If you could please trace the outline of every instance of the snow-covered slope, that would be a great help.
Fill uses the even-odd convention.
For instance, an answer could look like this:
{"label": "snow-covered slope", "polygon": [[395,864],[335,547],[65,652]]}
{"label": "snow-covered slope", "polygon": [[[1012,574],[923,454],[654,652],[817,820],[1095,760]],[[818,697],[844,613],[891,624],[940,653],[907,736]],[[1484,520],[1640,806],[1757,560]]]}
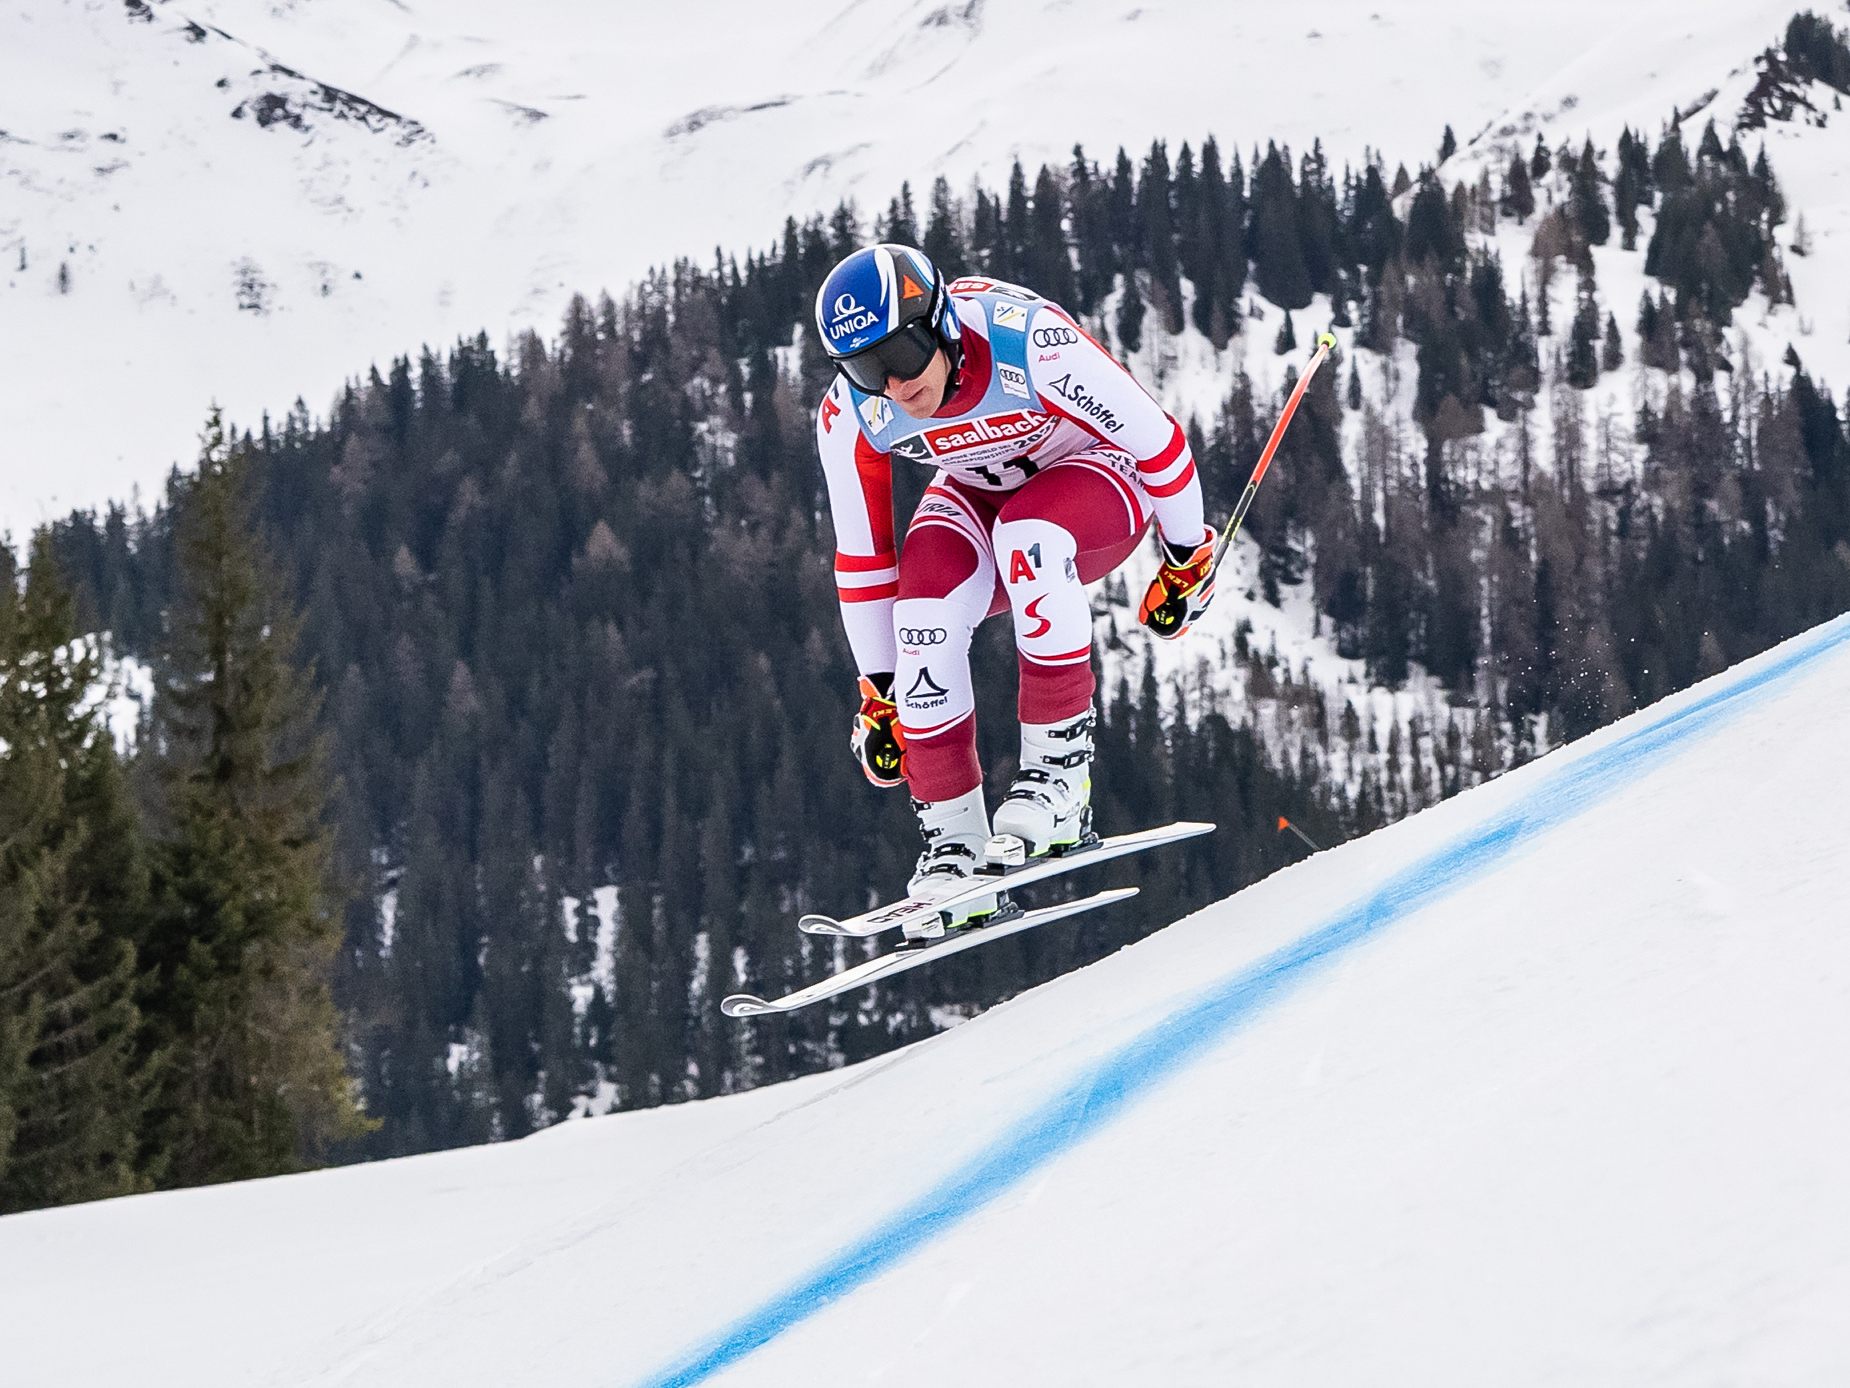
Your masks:
{"label": "snow-covered slope", "polygon": [[1850,874],[1849,750],[1834,729],[1850,696],[1850,616],[1447,804],[1290,870],[1106,960],[910,1049],[851,1069],[727,1100],[568,1124],[517,1144],[0,1220],[0,1278],[8,1385],[502,1385],[519,1382],[806,1384],[1693,1383],[1817,1384],[1850,1381],[1850,1183],[1843,1156],[1850,1139],[1850,943],[1841,885]]}
{"label": "snow-covered slope", "polygon": [[552,330],[571,292],[624,287],[650,264],[771,244],[784,221],[853,198],[871,215],[908,179],[921,203],[935,175],[1002,186],[1011,160],[1065,162],[1078,141],[1096,158],[1214,132],[1230,148],[1322,138],[1338,167],[1371,146],[1412,167],[1432,157],[1446,122],[1463,138],[1545,117],[1552,130],[1610,138],[1621,115],[1654,127],[1673,105],[1688,108],[1779,36],[1794,0],[1563,0],[1551,6],[1464,7],[1446,0],[1333,0],[1308,13],[1261,6],[1091,0],[855,0],[836,9],[711,0],[677,7],[479,0],[0,0],[0,525],[17,531],[70,507],[155,489],[171,464],[190,462],[211,400],[247,424],[302,397],[319,413],[342,381],[393,355],[479,331]]}

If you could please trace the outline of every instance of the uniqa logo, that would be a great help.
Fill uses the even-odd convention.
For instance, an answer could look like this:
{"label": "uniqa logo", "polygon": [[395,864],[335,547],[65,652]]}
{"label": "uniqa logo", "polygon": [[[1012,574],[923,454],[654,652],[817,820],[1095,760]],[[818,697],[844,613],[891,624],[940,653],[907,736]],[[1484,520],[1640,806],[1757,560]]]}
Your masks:
{"label": "uniqa logo", "polygon": [[830,330],[831,339],[836,340],[872,326],[878,321],[876,315],[860,306],[851,293],[843,293],[833,302],[833,321]]}

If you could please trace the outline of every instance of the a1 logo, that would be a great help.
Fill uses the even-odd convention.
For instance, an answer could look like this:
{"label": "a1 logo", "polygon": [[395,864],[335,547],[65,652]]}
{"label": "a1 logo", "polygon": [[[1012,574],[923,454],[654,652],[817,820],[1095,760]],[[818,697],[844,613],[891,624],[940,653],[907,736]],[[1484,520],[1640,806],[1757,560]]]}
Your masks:
{"label": "a1 logo", "polygon": [[1019,549],[1012,551],[1007,579],[1008,583],[1012,584],[1022,581],[1032,581],[1036,576],[1036,571],[1042,562],[1041,547],[1037,542],[1025,551]]}

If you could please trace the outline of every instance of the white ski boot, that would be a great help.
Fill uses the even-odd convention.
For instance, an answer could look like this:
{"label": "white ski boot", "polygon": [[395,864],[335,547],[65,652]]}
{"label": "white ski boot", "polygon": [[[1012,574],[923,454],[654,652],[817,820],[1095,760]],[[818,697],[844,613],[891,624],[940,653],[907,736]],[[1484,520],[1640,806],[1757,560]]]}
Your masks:
{"label": "white ski boot", "polygon": [[[954,799],[931,803],[912,801],[926,845],[907,888],[908,896],[917,901],[930,901],[951,895],[970,885],[971,878],[981,864],[991,828],[981,785],[966,794]],[[992,894],[950,908],[948,924],[942,913],[917,926],[907,925],[903,931],[908,942],[941,938],[948,930],[973,925],[998,911],[998,897]]]}
{"label": "white ski boot", "polygon": [[1014,865],[1081,844],[1091,837],[1090,779],[1095,712],[1089,710],[1056,724],[1022,724],[1020,767],[994,818],[994,832],[984,849],[988,862]]}

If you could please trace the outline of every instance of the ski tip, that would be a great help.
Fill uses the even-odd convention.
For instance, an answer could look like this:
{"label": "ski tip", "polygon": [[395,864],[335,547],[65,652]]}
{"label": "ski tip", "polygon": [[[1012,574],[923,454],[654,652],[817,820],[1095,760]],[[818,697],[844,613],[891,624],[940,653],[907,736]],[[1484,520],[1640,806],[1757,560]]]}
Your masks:
{"label": "ski tip", "polygon": [[721,1003],[721,1011],[725,1016],[734,1018],[758,1016],[778,1010],[761,998],[748,994],[736,994],[726,997]]}
{"label": "ski tip", "polygon": [[831,936],[841,934],[840,922],[833,917],[819,914],[804,914],[798,922],[800,931],[810,934]]}
{"label": "ski tip", "polygon": [[1203,834],[1214,832],[1218,826],[1212,822],[1190,821],[1179,821],[1173,826],[1179,837],[1196,836]]}

